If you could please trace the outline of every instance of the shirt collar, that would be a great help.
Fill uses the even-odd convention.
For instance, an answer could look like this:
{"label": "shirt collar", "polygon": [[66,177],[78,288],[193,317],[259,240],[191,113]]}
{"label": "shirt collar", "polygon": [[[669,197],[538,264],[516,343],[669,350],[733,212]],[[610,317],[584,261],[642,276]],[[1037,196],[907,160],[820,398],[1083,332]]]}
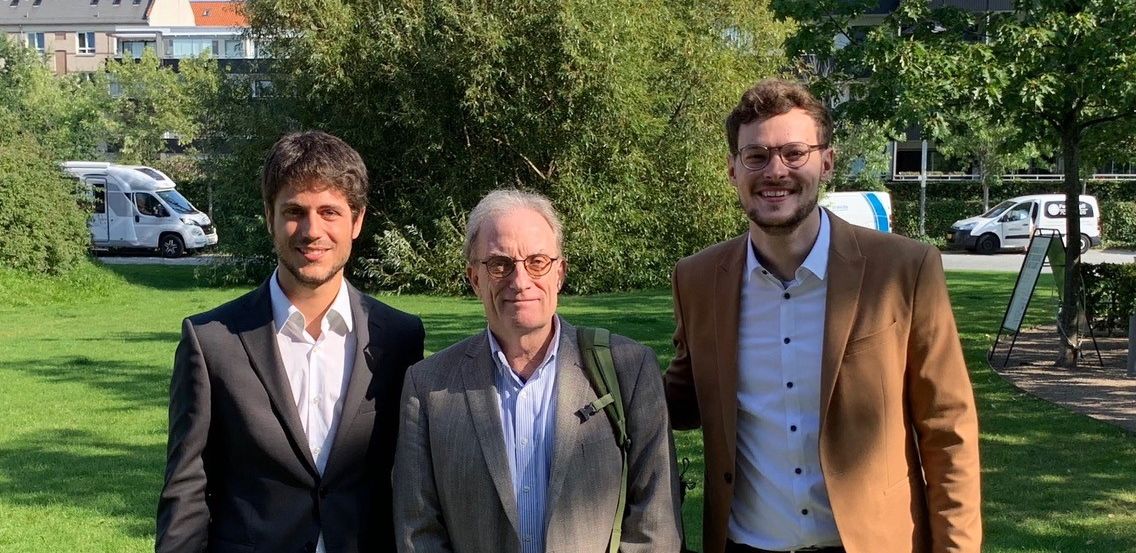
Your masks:
{"label": "shirt collar", "polygon": [[[301,312],[291,302],[281,288],[278,281],[278,267],[269,279],[269,289],[273,315],[274,329],[278,334],[287,330],[300,337],[306,327],[306,320]],[[346,279],[341,279],[340,289],[324,317],[321,327],[345,335],[353,330],[353,319]]]}
{"label": "shirt collar", "polygon": [[[534,379],[542,372],[543,368],[552,363],[558,354],[560,338],[560,325],[558,316],[554,315],[552,321],[552,330],[553,338],[546,353],[544,358],[530,378],[530,380]],[[491,331],[487,328],[487,333],[492,357],[498,370],[506,372],[508,376],[514,379],[519,379],[509,365],[501,347]]]}
{"label": "shirt collar", "polygon": [[[812,274],[822,281],[826,279],[828,257],[831,238],[831,225],[826,210],[820,208],[820,226],[816,240],[810,252],[797,270],[794,280],[798,280],[802,277],[801,270]],[[752,239],[747,236],[747,259],[744,277],[746,284],[750,281],[755,270],[762,268],[760,261],[756,255]]]}

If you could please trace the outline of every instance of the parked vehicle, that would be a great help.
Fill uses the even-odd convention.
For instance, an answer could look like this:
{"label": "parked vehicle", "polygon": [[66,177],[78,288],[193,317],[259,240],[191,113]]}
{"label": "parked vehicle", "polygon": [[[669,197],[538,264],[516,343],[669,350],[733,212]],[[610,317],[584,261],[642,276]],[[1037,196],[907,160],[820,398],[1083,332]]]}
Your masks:
{"label": "parked vehicle", "polygon": [[[990,254],[1003,249],[1026,249],[1036,228],[1056,231],[1064,235],[1066,228],[1065,215],[1066,211],[1065,194],[1043,194],[1017,197],[1000,203],[981,215],[954,222],[948,234],[948,243],[984,254]],[[1083,253],[1100,244],[1101,240],[1099,209],[1097,199],[1088,195],[1080,195],[1079,208],[1081,219],[1080,251]]]}
{"label": "parked vehicle", "polygon": [[163,173],[150,167],[120,165],[101,162],[68,161],[61,164],[63,171],[79,180],[90,194],[94,207],[88,225],[92,238],[92,247],[97,249],[140,248],[157,250],[163,257],[178,257],[218,242],[217,230],[207,215],[199,211],[177,191],[175,183]]}
{"label": "parked vehicle", "polygon": [[887,192],[866,191],[862,192],[831,192],[823,195],[818,203],[842,219],[852,224],[885,232],[891,232],[891,216],[892,212],[890,196]]}

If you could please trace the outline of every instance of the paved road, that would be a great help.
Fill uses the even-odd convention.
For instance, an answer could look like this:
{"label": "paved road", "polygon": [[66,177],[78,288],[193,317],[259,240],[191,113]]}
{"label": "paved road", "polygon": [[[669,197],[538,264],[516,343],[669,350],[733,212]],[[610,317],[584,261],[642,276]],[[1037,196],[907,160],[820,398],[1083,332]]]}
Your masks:
{"label": "paved road", "polygon": [[217,254],[199,254],[186,257],[170,259],[143,254],[101,254],[96,257],[97,261],[109,265],[182,265],[187,266],[206,265],[218,260],[227,258]]}
{"label": "paved road", "polygon": [[[990,255],[983,255],[962,251],[943,251],[944,268],[948,270],[968,270],[1014,272],[1020,271],[1024,258],[1024,253],[1002,253]],[[1136,258],[1136,251],[1126,250],[1109,250],[1091,249],[1082,256],[1082,261],[1089,263],[1133,263]],[[1048,267],[1042,271],[1048,271]]]}

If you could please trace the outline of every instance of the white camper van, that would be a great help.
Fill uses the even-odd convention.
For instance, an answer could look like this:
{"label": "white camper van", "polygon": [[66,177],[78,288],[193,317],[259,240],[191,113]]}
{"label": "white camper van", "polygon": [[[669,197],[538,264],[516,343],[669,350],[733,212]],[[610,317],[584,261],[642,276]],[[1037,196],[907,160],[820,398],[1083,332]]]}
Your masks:
{"label": "white camper van", "polygon": [[[1000,203],[981,215],[954,222],[948,234],[948,243],[984,254],[989,254],[1004,249],[1023,249],[1027,247],[1035,229],[1053,230],[1064,234],[1066,230],[1065,211],[1065,194],[1043,194],[1017,197]],[[1080,252],[1084,253],[1091,247],[1098,246],[1101,241],[1099,206],[1095,197],[1081,194],[1079,201],[1081,221]]]}
{"label": "white camper van", "polygon": [[831,192],[822,195],[818,203],[842,219],[852,224],[885,232],[891,232],[891,216],[892,212],[890,196],[887,192],[867,191],[863,192]]}
{"label": "white camper van", "polygon": [[164,173],[149,167],[119,165],[101,162],[70,161],[61,164],[62,170],[81,181],[92,196],[94,210],[88,224],[92,237],[92,246],[96,248],[140,248],[155,249],[165,257],[177,257],[219,242],[216,230],[208,216],[198,210],[176,190],[176,184]]}

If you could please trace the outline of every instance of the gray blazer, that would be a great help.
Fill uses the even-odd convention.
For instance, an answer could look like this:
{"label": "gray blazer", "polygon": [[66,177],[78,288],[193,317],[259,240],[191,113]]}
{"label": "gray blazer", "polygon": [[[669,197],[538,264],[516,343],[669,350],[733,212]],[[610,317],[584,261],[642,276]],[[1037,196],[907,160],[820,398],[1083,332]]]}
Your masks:
{"label": "gray blazer", "polygon": [[[395,532],[400,553],[452,552],[495,553],[520,551],[517,508],[506,456],[492,361],[486,333],[482,332],[428,358],[410,368],[403,386],[401,420],[393,475]],[[583,422],[575,411],[597,398],[583,369],[575,328],[562,320],[557,364],[555,437],[546,514],[546,553],[606,553],[618,499],[622,458],[608,418],[601,413]],[[631,441],[627,503],[622,529],[621,552],[667,553],[680,551],[680,507],[674,447],[665,405],[660,371],[653,351],[625,337],[612,335],[612,351],[627,415]]]}

